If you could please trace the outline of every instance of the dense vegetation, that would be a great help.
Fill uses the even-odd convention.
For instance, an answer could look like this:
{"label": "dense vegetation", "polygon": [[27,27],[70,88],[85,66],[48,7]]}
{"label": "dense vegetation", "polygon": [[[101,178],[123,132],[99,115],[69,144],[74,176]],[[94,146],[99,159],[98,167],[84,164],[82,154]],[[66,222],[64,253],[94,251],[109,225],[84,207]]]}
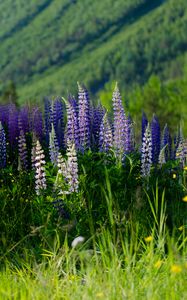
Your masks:
{"label": "dense vegetation", "polygon": [[1,59],[0,64],[0,76],[2,87],[8,79],[13,80],[18,87],[18,92],[22,101],[35,100],[39,101],[42,95],[55,95],[75,91],[74,84],[77,80],[83,81],[94,95],[109,81],[117,80],[123,84],[124,90],[128,91],[134,82],[145,83],[151,74],[157,74],[164,79],[179,77],[183,75],[186,58],[186,32],[187,4],[185,0],[171,0],[165,1],[151,0],[134,0],[129,1],[117,0],[114,4],[112,0],[98,1],[85,0],[81,1],[54,1],[44,0],[39,2],[30,0],[26,5],[25,1],[12,1],[0,2],[1,20],[2,24],[0,34],[1,43],[0,48]]}

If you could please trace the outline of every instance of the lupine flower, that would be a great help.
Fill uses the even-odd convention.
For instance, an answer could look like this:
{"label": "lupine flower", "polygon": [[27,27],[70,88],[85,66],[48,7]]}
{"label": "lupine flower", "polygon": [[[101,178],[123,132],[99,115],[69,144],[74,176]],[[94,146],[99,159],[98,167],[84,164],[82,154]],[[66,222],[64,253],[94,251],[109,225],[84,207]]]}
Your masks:
{"label": "lupine flower", "polygon": [[158,161],[160,150],[160,126],[158,120],[158,119],[154,114],[151,124],[151,129],[152,145],[152,159],[153,163],[157,163]]}
{"label": "lupine flower", "polygon": [[29,112],[29,108],[26,106],[22,107],[19,113],[18,126],[19,124],[19,131],[23,130],[24,134],[26,134],[30,131],[30,127],[29,123],[30,123],[29,117],[30,119]]}
{"label": "lupine flower", "polygon": [[78,180],[78,168],[77,157],[75,148],[75,144],[71,143],[73,142],[68,141],[67,156],[68,157],[67,164],[67,175],[69,187],[69,191],[72,192],[78,192],[79,181]]}
{"label": "lupine flower", "polygon": [[15,146],[17,146],[17,141],[19,133],[18,126],[18,112],[16,106],[14,104],[10,104],[9,106],[9,110],[8,127],[8,131],[9,141],[12,148]]}
{"label": "lupine flower", "polygon": [[78,108],[77,103],[75,99],[71,97],[69,97],[68,101],[65,101],[66,106],[67,110],[67,118],[66,137],[66,144],[68,139],[73,143],[75,144],[76,149],[78,149],[79,145],[79,137],[78,118],[78,114],[77,112]]}
{"label": "lupine flower", "polygon": [[51,105],[52,105],[50,100],[47,98],[45,98],[44,101],[44,114],[45,130],[45,136],[47,144],[49,144],[49,133],[51,130],[51,126],[52,122],[51,115],[52,109]]}
{"label": "lupine flower", "polygon": [[99,140],[100,128],[103,117],[105,113],[105,109],[100,105],[96,106],[98,107],[92,107],[91,112],[91,127],[92,137],[91,135],[92,143],[92,147],[97,149],[99,145]]}
{"label": "lupine flower", "polygon": [[38,139],[36,143],[35,154],[35,186],[36,194],[39,195],[41,194],[41,190],[45,190],[47,188],[46,183],[45,166],[45,157],[44,152],[40,144],[39,140]]}
{"label": "lupine flower", "polygon": [[103,117],[100,127],[99,140],[99,151],[102,152],[108,152],[111,148],[112,150],[113,142],[112,131],[110,125],[108,121],[108,119],[106,113]]}
{"label": "lupine flower", "polygon": [[1,122],[0,120],[0,168],[5,168],[6,166],[6,141],[5,132]]}
{"label": "lupine flower", "polygon": [[164,149],[165,161],[167,161],[172,158],[172,141],[167,124],[166,124],[164,128],[163,133],[161,145],[161,149],[165,148]]}
{"label": "lupine flower", "polygon": [[18,142],[19,158],[19,168],[22,170],[26,170],[28,167],[27,152],[27,148],[25,136],[23,129],[22,131],[21,129]]}
{"label": "lupine flower", "polygon": [[179,160],[183,167],[186,165],[187,161],[187,141],[183,140],[185,141],[182,141],[180,142],[176,151],[176,159],[180,159]]}
{"label": "lupine flower", "polygon": [[58,142],[59,147],[63,147],[64,135],[63,115],[63,104],[61,98],[56,98],[52,105],[51,110],[52,108],[51,117],[51,122],[53,123],[56,135]]}
{"label": "lupine flower", "polygon": [[63,158],[61,153],[59,151],[58,156],[58,160],[57,162],[58,170],[56,178],[54,185],[54,190],[58,192],[58,195],[61,195],[70,194],[69,190],[68,179],[67,161]]}
{"label": "lupine flower", "polygon": [[121,95],[120,94],[117,83],[116,84],[113,94],[113,101],[114,121],[114,136],[113,141],[114,145],[114,149],[116,153],[116,157],[120,159],[122,159],[123,156],[125,152],[128,152],[129,141],[128,130],[128,121],[125,115],[124,109],[122,105]]}
{"label": "lupine flower", "polygon": [[148,124],[148,120],[146,115],[143,111],[142,116],[142,141],[145,133],[145,131],[146,129]]}
{"label": "lupine flower", "polygon": [[50,131],[49,147],[49,151],[50,159],[53,164],[57,165],[58,156],[59,148],[58,143],[55,132],[53,123],[52,125],[51,132]]}
{"label": "lupine flower", "polygon": [[148,122],[147,128],[146,128],[142,142],[141,157],[141,172],[143,177],[149,176],[152,163],[152,141],[150,128]]}
{"label": "lupine flower", "polygon": [[88,149],[90,148],[90,109],[89,98],[88,93],[85,88],[84,88],[78,84],[78,97],[79,101],[78,103],[79,109],[78,113],[79,131],[79,143],[80,143],[79,147],[81,152],[83,152]]}
{"label": "lupine flower", "polygon": [[31,113],[32,127],[34,133],[38,140],[39,139],[41,142],[43,135],[43,123],[42,114],[38,107],[34,107],[36,108],[33,108]]}

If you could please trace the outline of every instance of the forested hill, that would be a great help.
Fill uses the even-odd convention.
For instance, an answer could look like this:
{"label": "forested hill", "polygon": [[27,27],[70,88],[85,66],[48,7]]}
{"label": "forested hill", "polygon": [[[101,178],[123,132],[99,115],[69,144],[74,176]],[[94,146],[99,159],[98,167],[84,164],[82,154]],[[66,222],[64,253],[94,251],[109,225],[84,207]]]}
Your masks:
{"label": "forested hill", "polygon": [[147,81],[151,74],[157,74],[165,80],[182,76],[186,60],[187,42],[187,0],[181,0],[95,0],[2,0],[0,4],[0,70],[1,92],[7,80],[13,80],[18,88],[18,93],[22,101],[30,99],[39,99],[45,95],[57,95],[75,91],[77,81],[84,82],[92,93],[97,93],[108,81],[117,80],[128,90],[135,82],[142,84]]}

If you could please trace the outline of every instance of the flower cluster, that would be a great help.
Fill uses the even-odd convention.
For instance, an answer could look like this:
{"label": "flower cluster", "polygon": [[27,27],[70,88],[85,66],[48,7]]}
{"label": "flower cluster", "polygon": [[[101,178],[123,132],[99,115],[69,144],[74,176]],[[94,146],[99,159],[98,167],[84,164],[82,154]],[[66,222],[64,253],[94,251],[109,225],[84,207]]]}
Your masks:
{"label": "flower cluster", "polygon": [[47,188],[46,183],[45,165],[45,157],[44,152],[39,141],[40,140],[37,140],[35,150],[35,164],[34,162],[35,170],[35,186],[36,194],[39,195],[41,194],[41,191],[46,189]]}
{"label": "flower cluster", "polygon": [[142,143],[141,156],[141,172],[143,177],[149,176],[152,163],[152,141],[150,128],[149,123],[148,124],[145,131]]}

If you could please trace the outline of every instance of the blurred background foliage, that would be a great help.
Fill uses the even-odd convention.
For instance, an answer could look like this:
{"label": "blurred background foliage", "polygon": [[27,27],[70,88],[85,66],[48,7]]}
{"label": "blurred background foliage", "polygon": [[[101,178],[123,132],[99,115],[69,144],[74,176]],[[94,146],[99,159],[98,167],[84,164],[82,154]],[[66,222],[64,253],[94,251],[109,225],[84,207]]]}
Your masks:
{"label": "blurred background foliage", "polygon": [[183,124],[184,131],[187,132],[186,118],[187,72],[187,0],[181,0],[105,0],[101,1],[97,0],[43,0],[39,1],[33,0],[26,1],[22,0],[7,0],[0,2],[0,97],[1,103],[12,101],[20,104],[40,102],[44,96],[63,96],[67,97],[68,93],[77,94],[76,81],[84,82],[91,94],[92,98],[96,101],[100,98],[103,104],[110,110],[113,85],[114,81],[118,81],[123,97],[126,108],[130,113],[138,128],[143,110],[151,117],[153,112],[157,114],[162,126],[167,122],[172,131],[181,120]]}

